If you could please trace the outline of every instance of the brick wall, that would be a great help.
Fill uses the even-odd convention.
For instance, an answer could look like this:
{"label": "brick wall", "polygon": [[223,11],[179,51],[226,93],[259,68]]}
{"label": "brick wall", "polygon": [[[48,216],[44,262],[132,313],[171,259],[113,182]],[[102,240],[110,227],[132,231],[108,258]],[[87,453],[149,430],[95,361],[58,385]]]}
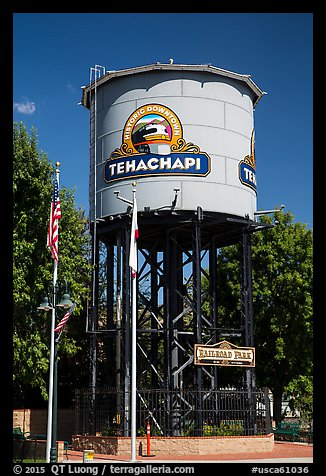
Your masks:
{"label": "brick wall", "polygon": [[[23,432],[30,432],[31,435],[38,434],[46,434],[47,430],[47,409],[18,409],[13,411],[13,426],[20,426]],[[75,422],[74,409],[58,409],[58,419],[57,432],[58,440],[65,440],[70,442],[73,434],[74,434],[74,426]]]}
{"label": "brick wall", "polygon": [[[151,437],[151,453],[157,455],[179,455],[208,454],[242,453],[247,452],[252,453],[272,451],[274,446],[274,434],[259,436],[250,436],[246,437],[240,436],[210,437]],[[130,449],[131,439],[127,437],[116,437],[90,436],[72,435],[72,445],[74,450],[81,451],[88,449],[92,450],[96,453],[100,454],[125,455],[130,453]],[[144,454],[146,454],[146,437],[137,437],[136,442],[137,453],[141,442]]]}

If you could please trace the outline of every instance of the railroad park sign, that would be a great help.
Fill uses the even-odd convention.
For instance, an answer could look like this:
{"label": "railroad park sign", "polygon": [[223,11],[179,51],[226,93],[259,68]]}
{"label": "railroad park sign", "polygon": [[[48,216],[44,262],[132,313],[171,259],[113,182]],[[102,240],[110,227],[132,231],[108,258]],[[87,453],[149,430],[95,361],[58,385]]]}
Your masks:
{"label": "railroad park sign", "polygon": [[225,340],[224,340],[213,345],[194,344],[194,361],[195,365],[206,365],[229,366],[255,367],[255,347],[239,347]]}

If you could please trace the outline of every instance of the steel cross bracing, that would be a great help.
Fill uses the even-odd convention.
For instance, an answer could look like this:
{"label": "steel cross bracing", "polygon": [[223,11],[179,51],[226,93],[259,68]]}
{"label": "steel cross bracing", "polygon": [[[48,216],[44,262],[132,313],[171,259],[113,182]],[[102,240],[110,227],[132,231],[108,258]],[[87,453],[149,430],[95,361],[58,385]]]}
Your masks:
{"label": "steel cross bracing", "polygon": [[[213,344],[226,335],[242,337],[243,345],[253,346],[251,271],[251,247],[250,233],[260,229],[257,224],[248,226],[248,220],[228,217],[219,225],[219,218],[206,223],[202,209],[198,207],[197,211],[187,215],[183,221],[168,225],[168,220],[162,220],[161,226],[143,227],[140,219],[139,260],[139,269],[137,281],[137,388],[167,389],[172,391],[170,399],[167,403],[170,419],[169,427],[174,435],[178,434],[178,408],[182,402],[182,391],[193,387],[198,390],[207,389],[207,398],[211,390],[219,388],[219,369],[215,366],[195,366],[193,362],[194,343]],[[95,306],[92,310],[88,327],[91,337],[90,367],[91,371],[90,387],[94,390],[98,384],[121,388],[112,402],[109,420],[118,422],[123,412],[124,420],[121,427],[126,436],[130,430],[130,371],[131,367],[130,286],[129,250],[131,218],[128,214],[116,224],[107,223],[98,225],[95,246],[95,258],[96,270],[93,283],[95,298]],[[241,329],[225,329],[218,318],[217,252],[222,239],[224,245],[230,230],[233,234],[230,244],[239,243],[241,270]],[[106,245],[106,310],[100,314],[98,308],[99,276],[99,243]],[[250,394],[255,389],[254,370],[246,369],[244,381]],[[98,359],[99,349],[105,349],[106,359],[102,360],[100,370]],[[198,419],[196,426],[199,432],[203,423],[200,419],[201,412],[197,411]],[[96,420],[91,397],[90,408],[91,419]],[[197,406],[202,406],[205,398],[196,401]],[[203,279],[208,284],[203,287]]]}

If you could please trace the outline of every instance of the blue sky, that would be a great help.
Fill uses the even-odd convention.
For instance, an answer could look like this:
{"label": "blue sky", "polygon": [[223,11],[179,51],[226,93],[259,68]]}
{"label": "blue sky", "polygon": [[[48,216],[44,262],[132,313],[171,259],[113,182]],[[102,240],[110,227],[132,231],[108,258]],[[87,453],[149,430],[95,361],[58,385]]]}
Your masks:
{"label": "blue sky", "polygon": [[191,64],[208,64],[242,74],[250,74],[253,80],[266,94],[258,103],[255,113],[255,139],[257,170],[257,197],[258,209],[271,209],[282,204],[295,215],[295,220],[313,227],[313,13],[14,13],[13,18],[13,119],[18,122],[22,121],[29,129],[32,125],[37,129],[40,148],[47,153],[50,162],[61,161],[60,183],[70,188],[76,187],[75,202],[88,212],[89,134],[89,111],[78,104],[81,99],[81,86],[88,84],[91,66],[102,65],[108,70],[116,70],[158,62],[167,63],[173,57],[174,63]]}

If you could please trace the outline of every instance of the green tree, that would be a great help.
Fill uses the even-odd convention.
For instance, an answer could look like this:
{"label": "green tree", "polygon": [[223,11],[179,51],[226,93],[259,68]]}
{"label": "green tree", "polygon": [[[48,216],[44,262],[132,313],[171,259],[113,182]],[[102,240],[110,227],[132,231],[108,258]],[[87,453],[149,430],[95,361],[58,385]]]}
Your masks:
{"label": "green tree", "polygon": [[[276,227],[256,233],[253,238],[252,256],[253,264],[253,286],[255,337],[255,343],[257,355],[257,379],[261,384],[270,388],[273,393],[274,407],[273,412],[275,421],[281,421],[281,401],[283,393],[287,391],[293,396],[297,396],[300,390],[301,397],[308,401],[308,396],[302,393],[301,378],[312,383],[313,356],[312,351],[313,318],[312,293],[313,289],[312,230],[308,229],[301,223],[294,223],[294,216],[289,212],[285,213],[277,212],[274,217],[279,223]],[[262,223],[272,223],[272,217],[261,217]],[[307,385],[306,390],[311,397],[312,385]]]}
{"label": "green tree", "polygon": [[[53,280],[53,260],[46,243],[46,239],[49,220],[51,197],[53,190],[54,169],[47,157],[38,147],[36,130],[32,129],[30,134],[22,123],[15,123],[13,131],[14,152],[13,157],[13,360],[14,404],[19,407],[33,404],[33,397],[38,402],[47,399],[47,392],[50,345],[50,313],[35,310],[48,290]],[[81,321],[89,286],[90,267],[87,261],[87,225],[84,211],[75,209],[73,192],[62,187],[60,193],[62,216],[59,222],[59,250],[58,283],[66,281],[72,298],[77,302],[73,315],[69,322],[69,330],[61,341],[59,355],[65,360],[77,355],[82,347]]]}
{"label": "green tree", "polygon": [[300,420],[306,424],[310,424],[312,420],[313,416],[313,380],[311,375],[304,376],[300,375],[299,377],[294,379],[286,386],[285,391],[289,397],[289,404],[290,408],[293,412],[298,411],[300,412]]}
{"label": "green tree", "polygon": [[[304,410],[306,414],[312,414],[312,397],[312,299],[313,274],[312,253],[312,231],[301,223],[294,223],[294,216],[290,213],[275,212],[274,216],[261,216],[261,222],[271,224],[275,219],[279,222],[277,226],[259,231],[252,235],[252,278],[255,346],[256,350],[256,368],[257,384],[262,387],[266,386],[272,390],[274,403],[273,414],[277,422],[281,419],[281,401],[283,393],[287,392],[290,397],[303,399],[305,403]],[[237,246],[231,246],[221,249],[218,257],[219,275],[219,326],[224,327],[238,327],[240,323],[240,286],[239,251]],[[303,381],[310,384],[302,385]]]}

